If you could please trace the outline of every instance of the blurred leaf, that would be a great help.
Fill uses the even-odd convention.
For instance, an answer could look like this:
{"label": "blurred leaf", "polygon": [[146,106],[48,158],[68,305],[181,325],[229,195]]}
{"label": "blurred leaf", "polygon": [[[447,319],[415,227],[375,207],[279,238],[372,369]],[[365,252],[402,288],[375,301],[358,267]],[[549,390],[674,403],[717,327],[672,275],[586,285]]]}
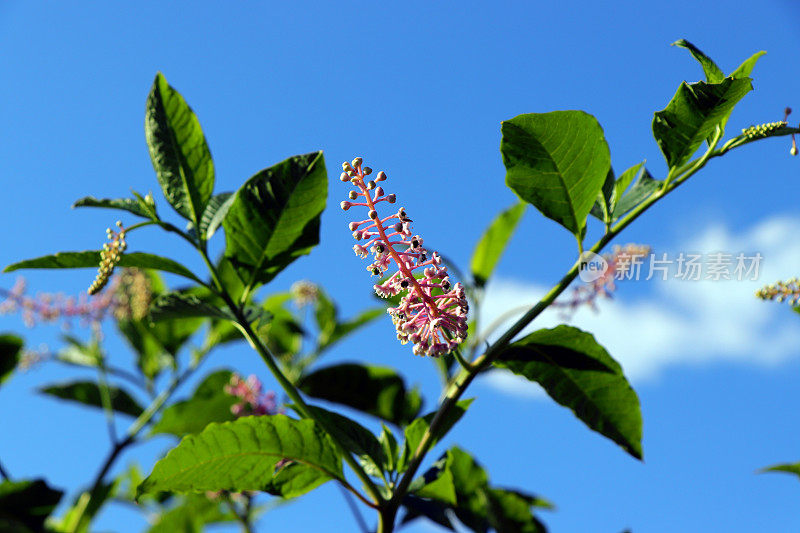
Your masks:
{"label": "blurred leaf", "polygon": [[18,364],[23,345],[23,340],[16,336],[8,334],[4,334],[0,336],[0,385],[9,378],[11,374]]}
{"label": "blurred leaf", "polygon": [[196,434],[203,430],[209,423],[231,421],[237,419],[230,409],[239,401],[236,397],[226,393],[224,387],[229,384],[232,373],[226,370],[220,370],[208,375],[196,388],[191,398],[172,404],[164,409],[159,419],[151,429],[151,434],[170,434],[180,437],[189,434]]}
{"label": "blurred leaf", "polygon": [[502,123],[501,151],[507,172],[506,183],[521,199],[533,205],[549,218],[557,222],[579,237],[583,234],[587,217],[602,188],[610,168],[610,153],[601,127],[594,117],[581,111],[556,111],[543,114],[524,114]]}
{"label": "blurred leaf", "polygon": [[[149,477],[139,486],[138,494],[159,491],[171,491],[176,492],[225,490],[236,492],[247,490],[259,491],[273,481],[276,465],[285,459],[311,467],[325,475],[314,487],[331,478],[343,479],[341,457],[327,435],[310,420],[294,420],[282,415],[244,417],[232,422],[210,424],[200,434],[187,436],[161,460],[155,466]],[[306,490],[313,488],[307,485]]]}
{"label": "blurred leaf", "polygon": [[[438,411],[434,411],[411,422],[405,429],[405,436],[404,451],[400,461],[399,471],[405,471],[413,455],[416,451],[425,433],[429,428],[431,423]],[[430,448],[431,450],[436,443],[452,429],[453,425],[459,421],[474,400],[475,399],[466,399],[458,402],[448,413],[444,423]]]}
{"label": "blurred leaf", "polygon": [[158,72],[147,99],[145,121],[145,134],[153,166],[162,189],[166,198],[179,214],[199,226],[204,210],[212,195],[214,186],[214,166],[206,140],[196,116],[180,94],[169,85],[162,74]]}
{"label": "blurred leaf", "polygon": [[642,421],[638,397],[627,381],[618,363],[597,343],[592,335],[572,327],[563,325],[555,328],[538,330],[507,347],[494,364],[540,384],[552,399],[569,409],[591,429],[611,439],[636,458],[642,459]]}
{"label": "blurred leaf", "polygon": [[210,239],[222,223],[235,198],[233,194],[225,192],[212,196],[202,215],[199,228],[200,234],[205,236],[205,239]]}
{"label": "blurred leaf", "polygon": [[200,317],[220,318],[228,320],[233,320],[232,316],[227,310],[221,309],[213,305],[205,303],[195,296],[176,292],[170,293],[162,294],[152,301],[150,312],[150,318],[154,321],[173,318]]}
{"label": "blurred leaf", "polygon": [[[75,381],[67,383],[39,388],[39,392],[65,400],[103,409],[100,387],[95,383],[87,381]],[[112,409],[116,412],[129,415],[135,418],[143,413],[143,409],[134,398],[129,395],[126,391],[117,387],[109,386],[109,392]]]}
{"label": "blurred leaf", "polygon": [[305,393],[313,397],[345,405],[380,418],[399,426],[404,425],[415,418],[422,405],[422,400],[416,389],[407,392],[404,381],[393,369],[386,367],[370,366],[351,363],[343,363],[320,369],[305,376],[299,381],[298,386]]}
{"label": "blurred leaf", "polygon": [[671,44],[673,45],[687,49],[691,54],[701,65],[705,74],[707,83],[720,83],[725,77],[723,71],[707,56],[690,42],[684,39],[681,39]]}
{"label": "blurred leaf", "polygon": [[287,309],[286,304],[291,301],[291,294],[287,292],[272,294],[265,299],[262,305],[263,312],[270,316],[270,321],[256,328],[257,333],[266,343],[271,352],[280,359],[286,360],[297,354],[301,347],[304,332],[293,313]]}
{"label": "blurred leaf", "polygon": [[51,489],[44,480],[38,479],[30,481],[3,481],[0,485],[0,531],[20,533],[44,531],[44,523],[47,518],[55,509],[63,494],[61,490]]}
{"label": "blurred leaf", "polygon": [[774,465],[761,469],[758,473],[777,472],[781,472],[791,474],[796,476],[800,479],[800,463],[787,463],[785,464],[780,464]]}
{"label": "blurred leaf", "polygon": [[322,151],[292,157],[274,166],[261,171],[247,181],[237,192],[223,223],[226,234],[226,256],[237,270],[239,277],[250,285],[268,282],[298,257],[309,253],[311,249],[319,243],[319,232],[320,216],[325,207],[327,196],[327,178]]}
{"label": "blurred leaf", "polygon": [[450,506],[435,500],[430,500],[408,495],[403,499],[402,506],[406,509],[405,513],[400,521],[401,526],[421,517],[427,518],[437,524],[451,531],[456,531],[456,530],[447,514]]}
{"label": "blurred leaf", "polygon": [[236,516],[229,510],[223,511],[219,501],[210,500],[205,494],[187,494],[181,500],[180,504],[160,514],[153,526],[149,529],[147,533],[204,533],[206,524],[233,522],[237,520]]}
{"label": "blurred leaf", "polygon": [[[56,269],[79,268],[97,268],[100,262],[100,251],[85,251],[81,252],[63,252],[15,263],[6,267],[3,272],[10,272],[22,269]],[[152,269],[176,274],[196,282],[202,283],[192,272],[182,265],[168,258],[141,252],[130,252],[122,255],[118,264],[121,267],[134,267],[146,269]]]}
{"label": "blurred leaf", "polygon": [[66,533],[88,533],[90,524],[92,520],[113,495],[118,484],[119,478],[108,484],[101,484],[94,492],[86,491],[78,495],[71,506],[60,519],[48,519],[48,526],[56,531]]}
{"label": "blurred leaf", "polygon": [[525,211],[527,204],[520,202],[503,211],[496,217],[485,231],[478,242],[472,256],[471,265],[471,272],[477,286],[483,287],[492,274]]}
{"label": "blurred leaf", "polygon": [[730,114],[734,107],[753,87],[749,78],[734,79],[729,77],[719,83],[711,84],[704,82],[699,82],[692,84],[682,83],[673,98],[664,110],[655,113],[652,126],[654,136],[671,170],[679,167],[688,161],[701,145]]}

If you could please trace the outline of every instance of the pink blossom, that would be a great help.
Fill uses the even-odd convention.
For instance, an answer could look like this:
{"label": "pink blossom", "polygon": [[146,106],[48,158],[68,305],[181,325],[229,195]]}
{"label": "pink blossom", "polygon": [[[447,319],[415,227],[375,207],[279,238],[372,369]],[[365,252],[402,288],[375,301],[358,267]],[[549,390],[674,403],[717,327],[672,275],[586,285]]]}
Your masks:
{"label": "pink blossom", "polygon": [[358,243],[353,248],[356,255],[365,258],[371,254],[375,258],[366,268],[374,276],[384,276],[393,265],[398,269],[374,287],[378,296],[385,297],[403,294],[399,306],[388,309],[396,329],[398,339],[404,344],[410,341],[415,345],[413,352],[417,355],[437,356],[448,353],[455,348],[466,338],[468,305],[464,289],[460,282],[453,285],[438,253],[427,250],[423,245],[423,239],[411,231],[411,220],[403,207],[383,218],[378,213],[381,202],[392,204],[396,203],[396,195],[386,193],[377,183],[387,180],[385,172],[379,172],[373,181],[367,178],[373,171],[368,167],[362,167],[362,158],[355,158],[352,163],[344,163],[340,181],[351,183],[355,188],[348,193],[349,200],[341,203],[343,211],[358,206],[367,209],[367,219],[349,223],[349,227]]}

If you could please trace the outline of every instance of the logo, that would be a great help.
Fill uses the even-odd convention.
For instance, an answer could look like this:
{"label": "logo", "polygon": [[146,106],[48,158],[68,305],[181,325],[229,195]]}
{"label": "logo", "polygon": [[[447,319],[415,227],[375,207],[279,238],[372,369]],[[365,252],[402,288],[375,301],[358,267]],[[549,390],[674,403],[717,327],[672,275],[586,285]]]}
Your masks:
{"label": "logo", "polygon": [[602,277],[608,271],[608,263],[605,258],[590,251],[586,251],[581,254],[579,261],[579,276],[581,280],[588,283],[593,282]]}

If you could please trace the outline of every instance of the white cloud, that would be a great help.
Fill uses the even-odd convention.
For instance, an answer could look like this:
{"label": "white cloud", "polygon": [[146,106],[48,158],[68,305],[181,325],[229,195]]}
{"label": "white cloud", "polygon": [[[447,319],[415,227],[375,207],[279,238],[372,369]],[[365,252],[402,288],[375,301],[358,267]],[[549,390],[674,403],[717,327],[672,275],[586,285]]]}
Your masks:
{"label": "white cloud", "polygon": [[[568,320],[570,324],[592,333],[622,365],[629,379],[635,382],[656,377],[667,366],[707,364],[712,362],[739,361],[747,364],[774,365],[800,354],[800,318],[784,304],[762,302],[754,297],[755,290],[767,283],[800,275],[800,219],[791,217],[772,217],[737,235],[722,225],[711,226],[695,238],[670,250],[657,250],[659,254],[666,251],[670,260],[680,252],[711,253],[721,251],[735,254],[743,251],[747,256],[758,251],[763,256],[758,281],[684,281],[678,280],[624,281],[619,284],[614,300],[602,299],[598,301],[599,312],[583,307]],[[486,325],[510,308],[535,303],[545,292],[545,287],[525,282],[501,278],[489,284],[481,321]],[[482,379],[487,384],[515,395],[541,396],[541,389],[507,373],[495,372]],[[565,317],[557,310],[548,310],[525,331],[562,324]],[[634,299],[625,292],[633,283],[648,284],[645,296]]]}

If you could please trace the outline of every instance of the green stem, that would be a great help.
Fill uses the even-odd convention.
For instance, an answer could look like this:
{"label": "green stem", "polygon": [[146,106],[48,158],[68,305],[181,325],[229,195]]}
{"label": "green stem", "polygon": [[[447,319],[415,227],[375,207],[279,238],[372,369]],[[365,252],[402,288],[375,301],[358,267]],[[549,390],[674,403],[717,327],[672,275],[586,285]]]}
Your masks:
{"label": "green stem", "polygon": [[370,502],[354,488],[344,480],[339,480],[342,484],[369,506],[376,507],[383,499],[378,489],[363,468],[344,446],[339,441],[329,429],[326,423],[315,415],[303,399],[300,393],[279,367],[274,356],[253,330],[243,314],[241,307],[235,304],[220,280],[217,271],[204,249],[198,248],[209,270],[221,296],[236,319],[236,325],[250,345],[260,356],[281,387],[297,408],[298,412],[305,418],[313,420],[325,431],[340,450],[345,461],[354,471],[374,501]]}
{"label": "green stem", "polygon": [[[429,427],[424,434],[410,462],[407,470],[399,482],[387,507],[396,511],[405,495],[412,480],[426,454],[440,435],[438,434],[448,417],[450,411],[456,404],[475,377],[490,366],[495,361],[502,351],[524,328],[544,311],[571,283],[577,276],[580,266],[580,258],[566,274],[539,302],[530,309],[479,357],[472,362],[472,370],[464,369],[455,377]],[[680,172],[675,174],[674,180],[668,178],[662,189],[656,191],[638,206],[612,226],[608,232],[596,242],[590,251],[597,254],[624,229],[660,199],[683,183],[702,168],[711,158],[720,156],[733,147],[722,150],[716,150],[720,135],[718,134],[703,156],[691,162]]]}
{"label": "green stem", "polygon": [[104,361],[101,361],[98,367],[98,378],[101,402],[105,416],[109,434],[109,437],[112,445],[116,445],[117,439],[115,424],[114,413],[111,402],[110,393],[106,370]]}

